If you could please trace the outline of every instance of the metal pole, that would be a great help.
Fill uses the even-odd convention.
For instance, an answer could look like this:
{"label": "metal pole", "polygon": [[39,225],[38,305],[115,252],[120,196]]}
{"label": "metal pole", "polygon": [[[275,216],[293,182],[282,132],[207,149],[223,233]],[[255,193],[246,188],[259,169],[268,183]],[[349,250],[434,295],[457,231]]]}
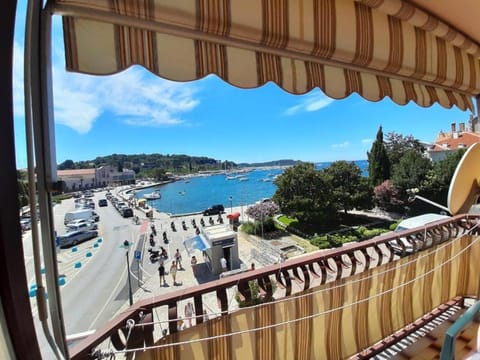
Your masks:
{"label": "metal pole", "polygon": [[131,307],[133,304],[133,298],[131,282],[130,270],[129,261],[129,253],[128,249],[126,253],[127,263],[128,278],[129,296],[129,303]]}
{"label": "metal pole", "polygon": [[263,221],[263,214],[262,212],[261,221],[261,234],[262,240],[264,236]]}
{"label": "metal pole", "polygon": [[137,260],[137,278],[138,282],[137,283],[139,289],[140,287],[140,262],[141,261]]}
{"label": "metal pole", "polygon": [[128,240],[125,240],[124,245],[126,248],[126,254],[128,278],[129,296],[129,303],[131,307],[133,304],[133,298],[131,282],[130,268],[129,261],[129,245]]}

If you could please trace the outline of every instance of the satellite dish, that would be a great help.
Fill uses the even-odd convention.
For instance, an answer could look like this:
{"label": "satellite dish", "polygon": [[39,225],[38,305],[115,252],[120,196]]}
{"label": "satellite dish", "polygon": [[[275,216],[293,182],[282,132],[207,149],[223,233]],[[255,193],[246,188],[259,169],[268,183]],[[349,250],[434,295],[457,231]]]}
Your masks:
{"label": "satellite dish", "polygon": [[461,213],[467,213],[476,202],[480,194],[480,143],[474,143],[465,153],[458,164],[450,184],[448,196],[448,207],[452,216]]}

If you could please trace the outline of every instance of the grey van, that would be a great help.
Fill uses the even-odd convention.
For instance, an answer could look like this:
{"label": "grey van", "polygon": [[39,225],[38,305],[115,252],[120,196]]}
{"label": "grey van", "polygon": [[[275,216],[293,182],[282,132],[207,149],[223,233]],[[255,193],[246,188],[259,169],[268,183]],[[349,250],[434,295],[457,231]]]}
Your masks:
{"label": "grey van", "polygon": [[62,248],[70,246],[74,246],[81,242],[85,241],[98,236],[98,232],[95,230],[87,230],[83,231],[72,231],[58,237],[58,243],[61,249]]}

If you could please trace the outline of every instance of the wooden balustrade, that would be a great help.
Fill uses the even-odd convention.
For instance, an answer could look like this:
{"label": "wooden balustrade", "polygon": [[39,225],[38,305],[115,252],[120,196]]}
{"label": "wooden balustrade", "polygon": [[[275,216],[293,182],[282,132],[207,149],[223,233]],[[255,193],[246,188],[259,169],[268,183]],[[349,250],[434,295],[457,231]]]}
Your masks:
{"label": "wooden balustrade", "polygon": [[[124,338],[128,319],[134,319],[137,324],[152,322],[154,310],[167,308],[169,323],[168,330],[171,335],[177,332],[178,302],[192,299],[197,316],[196,324],[204,322],[202,316],[204,307],[202,295],[215,294],[221,314],[226,314],[234,310],[229,308],[227,289],[237,289],[239,298],[248,306],[252,303],[252,295],[249,285],[249,281],[257,281],[260,295],[265,302],[273,299],[274,288],[282,289],[284,297],[293,295],[295,287],[299,292],[307,290],[314,284],[320,285],[356,274],[395,260],[398,256],[394,254],[391,243],[395,242],[402,252],[399,256],[406,255],[405,246],[400,237],[407,239],[415,250],[425,249],[428,245],[433,246],[458,236],[472,229],[478,235],[477,223],[480,217],[475,215],[462,215],[430,224],[424,227],[410,230],[400,233],[393,232],[364,241],[337,248],[312,253],[281,263],[223,278],[187,289],[180,290],[137,302],[126,311],[120,314],[92,335],[82,341],[73,348],[70,354],[72,359],[90,359],[93,351],[104,341],[110,340],[117,350],[136,347],[152,345],[154,325],[149,324],[131,332],[128,345],[123,341],[121,332]],[[276,286],[272,285],[275,280]]]}

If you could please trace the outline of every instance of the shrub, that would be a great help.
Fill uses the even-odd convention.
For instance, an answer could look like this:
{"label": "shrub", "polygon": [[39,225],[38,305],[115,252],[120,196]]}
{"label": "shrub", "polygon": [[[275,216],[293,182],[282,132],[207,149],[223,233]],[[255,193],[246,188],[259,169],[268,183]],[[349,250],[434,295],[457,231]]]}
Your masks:
{"label": "shrub", "polygon": [[[255,305],[267,302],[268,299],[267,299],[261,295],[260,294],[259,286],[257,281],[256,280],[252,280],[248,282],[251,294],[251,304],[247,305],[244,300],[240,300],[240,296],[238,290],[235,295],[235,299],[238,303],[240,308],[248,306]],[[272,289],[272,294],[275,293],[277,286],[276,288],[276,283],[275,281],[271,281]]]}
{"label": "shrub", "polygon": [[394,231],[397,227],[399,223],[400,222],[395,222],[391,224],[390,223],[389,229],[390,231]]}
{"label": "shrub", "polygon": [[366,230],[367,232],[367,228],[365,226],[361,226],[359,227],[354,231],[359,235],[360,235],[361,238],[365,232]]}

